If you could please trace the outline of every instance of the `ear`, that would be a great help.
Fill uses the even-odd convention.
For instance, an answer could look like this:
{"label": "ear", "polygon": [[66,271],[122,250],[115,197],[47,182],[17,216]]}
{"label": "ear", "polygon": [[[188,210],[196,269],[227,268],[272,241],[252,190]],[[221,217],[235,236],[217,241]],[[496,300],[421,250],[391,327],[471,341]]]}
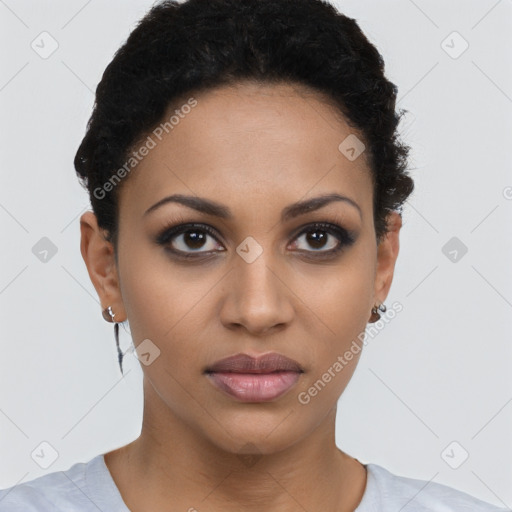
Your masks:
{"label": "ear", "polygon": [[106,240],[102,230],[98,225],[96,215],[91,211],[87,211],[81,216],[80,221],[81,239],[80,250],[88,271],[91,280],[100,299],[102,310],[110,306],[115,316],[115,322],[121,322],[126,320],[126,315],[120,289],[114,250],[112,243]]}
{"label": "ear", "polygon": [[388,226],[388,232],[378,245],[377,254],[377,263],[375,275],[374,292],[375,302],[379,304],[383,303],[387,296],[392,283],[395,265],[399,251],[399,233],[402,226],[402,218],[398,212],[394,211],[388,214],[387,222]]}

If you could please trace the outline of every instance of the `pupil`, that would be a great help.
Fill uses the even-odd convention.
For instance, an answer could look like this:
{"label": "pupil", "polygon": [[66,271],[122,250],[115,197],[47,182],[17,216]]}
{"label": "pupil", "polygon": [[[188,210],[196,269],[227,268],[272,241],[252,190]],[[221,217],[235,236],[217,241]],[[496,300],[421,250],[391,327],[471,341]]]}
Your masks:
{"label": "pupil", "polygon": [[307,241],[314,247],[323,247],[325,244],[326,233],[322,231],[314,231],[316,232],[311,232],[309,233],[314,233],[315,235],[320,234],[319,236],[313,236],[310,234],[307,235]]}
{"label": "pupil", "polygon": [[188,247],[195,248],[201,248],[204,242],[204,234],[203,234],[196,232],[187,232],[185,235],[185,243],[190,246]]}
{"label": "pupil", "polygon": [[[204,245],[204,234],[199,232],[190,231],[185,234],[185,243],[190,247],[195,249],[200,248]],[[321,248],[325,245],[326,237],[326,233],[323,231],[315,231],[307,234],[307,240],[310,245],[317,248]]]}

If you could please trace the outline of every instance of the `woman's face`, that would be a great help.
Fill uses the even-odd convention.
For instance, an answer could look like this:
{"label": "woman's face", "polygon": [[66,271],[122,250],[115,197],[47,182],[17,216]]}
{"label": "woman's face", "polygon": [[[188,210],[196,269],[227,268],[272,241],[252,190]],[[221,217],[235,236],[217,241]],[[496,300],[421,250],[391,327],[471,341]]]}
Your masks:
{"label": "woman's face", "polygon": [[[119,322],[128,318],[135,347],[144,342],[138,353],[145,378],[145,410],[161,426],[176,421],[224,450],[240,453],[249,442],[263,454],[284,449],[312,433],[334,408],[353,373],[361,353],[353,348],[369,320],[372,305],[384,302],[390,286],[398,248],[399,217],[394,213],[395,229],[377,248],[373,220],[371,179],[364,152],[356,158],[340,144],[352,133],[358,136],[321,97],[290,85],[244,85],[225,87],[197,96],[193,108],[181,109],[173,128],[150,133],[155,143],[121,186],[117,277],[120,288],[105,284],[91,274],[104,306],[111,305]],[[303,371],[269,375],[232,376],[205,372],[217,361],[240,353],[255,357],[273,352],[296,361]],[[210,213],[173,201],[159,202],[178,194],[217,205]],[[335,194],[347,199],[325,201],[321,207],[297,208],[292,205]],[[189,224],[188,229],[170,234],[170,227]],[[353,359],[342,357],[352,346]],[[91,273],[94,254],[90,252],[88,266]],[[332,226],[315,227],[313,223],[328,223]]]}

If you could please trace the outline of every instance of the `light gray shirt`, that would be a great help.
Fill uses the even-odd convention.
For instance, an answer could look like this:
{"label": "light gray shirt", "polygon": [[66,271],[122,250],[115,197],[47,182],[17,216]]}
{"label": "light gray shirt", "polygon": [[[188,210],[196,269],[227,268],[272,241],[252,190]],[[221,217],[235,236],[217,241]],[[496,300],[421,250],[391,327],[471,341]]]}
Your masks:
{"label": "light gray shirt", "polygon": [[[123,499],[105,463],[103,453],[84,463],[76,463],[67,470],[50,473],[6,489],[0,490],[0,512],[130,512]],[[355,512],[512,512],[509,508],[497,507],[475,498],[468,494],[442,484],[395,475],[380,465],[369,463],[365,465],[367,472],[367,482],[365,491],[361,501]]]}

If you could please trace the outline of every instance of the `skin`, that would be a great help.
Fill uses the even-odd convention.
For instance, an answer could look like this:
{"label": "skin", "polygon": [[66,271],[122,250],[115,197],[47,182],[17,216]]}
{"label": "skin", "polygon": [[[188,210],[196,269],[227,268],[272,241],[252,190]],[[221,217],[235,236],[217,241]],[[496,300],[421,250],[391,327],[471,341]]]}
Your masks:
{"label": "skin", "polygon": [[[144,376],[144,415],[141,435],[134,442],[104,455],[107,466],[131,512],[194,510],[203,511],[353,511],[361,500],[367,483],[364,465],[335,446],[336,405],[356,367],[361,351],[305,406],[298,401],[299,392],[307,391],[349,347],[369,322],[372,307],[385,301],[390,288],[399,248],[400,214],[389,214],[389,231],[380,244],[376,243],[372,204],[372,186],[365,153],[352,162],[337,149],[348,134],[356,133],[322,95],[293,84],[265,85],[247,82],[197,95],[198,105],[138,164],[121,187],[118,260],[90,211],[81,216],[81,252],[103,308],[111,306],[118,322],[128,319],[135,347],[148,338],[161,352],[149,366],[141,365]],[[305,370],[295,387],[281,397],[267,403],[242,403],[217,390],[203,373],[204,368],[222,358],[243,352],[253,356],[274,351],[296,360]],[[207,234],[203,246],[188,245],[180,234],[166,244],[187,252],[225,250],[209,258],[181,262],[153,240],[168,223],[200,222],[215,228],[219,241]],[[331,259],[315,259],[309,255],[335,247],[338,239],[333,235],[322,245],[312,246],[298,228],[320,221],[333,222],[356,233],[356,241]],[[175,203],[166,204],[143,216],[147,209],[166,196],[177,193],[205,197],[232,209],[233,220],[219,219]],[[340,200],[282,223],[281,210],[293,202],[336,192],[354,200],[362,211]],[[264,251],[249,264],[235,250],[247,236],[252,236]]]}

